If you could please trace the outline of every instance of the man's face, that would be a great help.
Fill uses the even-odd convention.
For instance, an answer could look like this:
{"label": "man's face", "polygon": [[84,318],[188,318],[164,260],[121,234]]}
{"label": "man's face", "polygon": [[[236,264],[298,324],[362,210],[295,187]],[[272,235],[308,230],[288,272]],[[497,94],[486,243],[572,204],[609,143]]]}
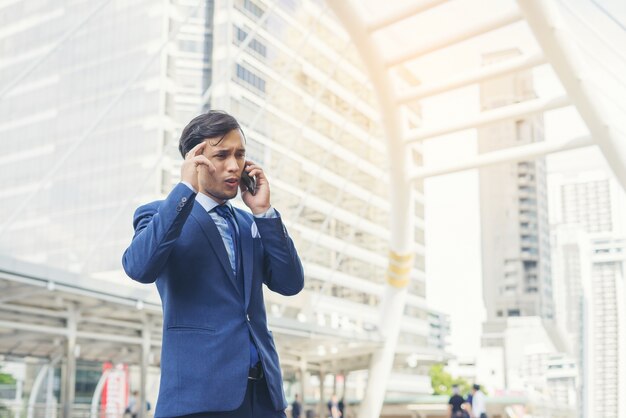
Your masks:
{"label": "man's face", "polygon": [[200,191],[208,195],[221,203],[227,200],[234,198],[237,194],[240,182],[240,178],[245,164],[245,148],[240,130],[236,129],[227,133],[219,144],[212,146],[220,138],[209,138],[203,154],[212,162],[216,170],[212,175],[207,168],[202,167],[198,178]]}

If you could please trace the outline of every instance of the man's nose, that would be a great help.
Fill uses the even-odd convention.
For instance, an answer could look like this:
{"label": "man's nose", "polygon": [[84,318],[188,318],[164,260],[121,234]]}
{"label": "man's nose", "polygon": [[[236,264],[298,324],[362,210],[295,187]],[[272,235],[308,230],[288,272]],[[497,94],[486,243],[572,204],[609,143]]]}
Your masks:
{"label": "man's nose", "polygon": [[234,157],[227,159],[227,164],[226,166],[228,171],[234,172],[239,171],[239,165],[236,158]]}

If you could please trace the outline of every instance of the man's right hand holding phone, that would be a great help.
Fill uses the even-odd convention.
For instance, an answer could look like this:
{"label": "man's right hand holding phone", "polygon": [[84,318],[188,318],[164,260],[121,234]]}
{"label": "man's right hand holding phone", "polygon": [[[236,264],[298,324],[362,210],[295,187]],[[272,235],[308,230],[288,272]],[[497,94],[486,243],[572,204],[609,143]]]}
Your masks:
{"label": "man's right hand holding phone", "polygon": [[248,175],[256,180],[256,192],[253,196],[247,189],[243,182],[240,183],[241,196],[243,201],[250,209],[254,215],[256,215],[267,212],[271,206],[270,201],[270,194],[269,183],[261,167],[250,161],[246,160],[244,168]]}

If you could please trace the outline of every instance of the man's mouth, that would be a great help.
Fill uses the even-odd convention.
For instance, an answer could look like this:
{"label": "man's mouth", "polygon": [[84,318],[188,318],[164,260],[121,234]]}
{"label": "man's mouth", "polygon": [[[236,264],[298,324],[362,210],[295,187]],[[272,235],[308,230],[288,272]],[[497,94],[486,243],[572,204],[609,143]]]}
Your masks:
{"label": "man's mouth", "polygon": [[233,186],[237,186],[239,183],[239,179],[235,178],[230,178],[225,180],[226,183]]}

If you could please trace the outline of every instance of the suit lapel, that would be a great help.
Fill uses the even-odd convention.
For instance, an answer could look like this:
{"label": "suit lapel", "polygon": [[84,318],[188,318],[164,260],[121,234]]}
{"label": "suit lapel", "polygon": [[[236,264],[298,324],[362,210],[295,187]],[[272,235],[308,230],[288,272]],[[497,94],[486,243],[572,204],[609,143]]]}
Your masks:
{"label": "suit lapel", "polygon": [[228,277],[238,293],[240,293],[235,277],[232,270],[227,251],[226,250],[222,238],[218,229],[210,215],[206,211],[199,203],[195,202],[191,214],[197,221],[212,247]]}
{"label": "suit lapel", "polygon": [[235,218],[238,225],[241,244],[241,254],[243,270],[245,307],[247,308],[249,304],[252,284],[253,270],[253,241],[251,233],[251,226],[243,216],[235,208]]}

